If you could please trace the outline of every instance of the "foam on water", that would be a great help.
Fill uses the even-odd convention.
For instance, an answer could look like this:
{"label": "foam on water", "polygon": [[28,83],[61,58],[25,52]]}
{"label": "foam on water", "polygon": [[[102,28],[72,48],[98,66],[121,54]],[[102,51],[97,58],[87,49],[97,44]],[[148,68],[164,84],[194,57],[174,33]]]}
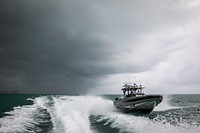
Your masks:
{"label": "foam on water", "polygon": [[[15,107],[10,112],[5,112],[6,116],[0,119],[0,132],[6,133],[25,132],[31,133],[38,132],[42,132],[42,130],[38,125],[46,121],[45,116],[47,112],[50,116],[50,120],[53,125],[52,131],[56,133],[63,133],[67,132],[74,133],[89,133],[94,131],[91,128],[89,116],[92,115],[103,114],[108,112],[112,112],[114,109],[111,100],[107,100],[100,97],[94,96],[52,96],[50,97],[45,96],[32,99],[26,99],[33,101],[33,105],[27,105]],[[45,110],[45,113],[42,112]]]}
{"label": "foam on water", "polygon": [[[39,132],[43,132],[39,125],[40,125],[41,121],[45,121],[45,113],[49,114],[51,118],[49,119],[53,125],[51,132],[56,133],[91,133],[96,132],[97,128],[93,128],[92,124],[96,121],[97,123],[100,122],[105,126],[112,130],[113,129],[117,129],[121,132],[134,133],[146,133],[150,132],[159,133],[171,132],[178,133],[197,133],[200,131],[200,127],[196,124],[191,124],[187,122],[181,121],[181,119],[176,119],[170,120],[171,115],[176,117],[179,117],[171,113],[171,111],[163,112],[166,110],[176,109],[181,107],[175,107],[170,105],[170,101],[169,97],[165,96],[163,102],[156,109],[157,113],[154,113],[155,117],[151,118],[147,116],[137,116],[116,112],[114,107],[112,101],[98,96],[44,96],[33,99],[28,99],[33,101],[33,105],[27,105],[16,107],[14,107],[12,111],[6,112],[7,115],[0,119],[0,132],[6,133],[25,132],[30,133]],[[91,122],[90,116],[98,116]],[[40,110],[45,110],[46,112],[44,113]],[[100,132],[105,132],[103,131],[100,130]]]}
{"label": "foam on water", "polygon": [[108,112],[113,111],[112,101],[104,99],[100,97],[92,96],[65,96],[61,97],[55,97],[53,98],[54,102],[54,128],[54,132],[60,132],[81,133],[79,132],[85,133],[83,132],[88,133],[93,132],[90,126],[90,123],[89,116],[93,114],[102,114]]}
{"label": "foam on water", "polygon": [[163,97],[163,101],[159,104],[157,104],[159,105],[155,107],[153,111],[165,111],[174,109],[178,109],[182,107],[180,107],[174,106],[170,104],[170,101],[171,99],[169,95],[164,95]]}
{"label": "foam on water", "polygon": [[[174,125],[169,124],[171,123],[162,122],[154,120],[150,120],[149,118],[140,116],[136,116],[124,114],[115,113],[111,113],[101,117],[98,121],[105,121],[105,124],[103,125],[108,125],[112,128],[116,128],[120,130],[120,132],[133,133],[147,133],[151,132],[158,133],[167,133],[171,132],[176,133],[198,133],[200,129],[199,127],[194,128],[190,127],[191,128],[185,128]],[[186,125],[185,127],[187,127]]]}
{"label": "foam on water", "polygon": [[37,98],[33,100],[34,104],[32,105],[27,105],[15,107],[14,106],[13,110],[4,113],[7,115],[2,118],[0,118],[0,132],[7,133],[25,132],[30,133],[37,132],[41,131],[39,130],[41,129],[36,126],[40,121],[39,119],[35,118],[35,114],[39,114],[36,116],[41,117],[42,117],[43,114],[41,114],[39,108],[40,108],[45,105],[44,101],[44,98]]}

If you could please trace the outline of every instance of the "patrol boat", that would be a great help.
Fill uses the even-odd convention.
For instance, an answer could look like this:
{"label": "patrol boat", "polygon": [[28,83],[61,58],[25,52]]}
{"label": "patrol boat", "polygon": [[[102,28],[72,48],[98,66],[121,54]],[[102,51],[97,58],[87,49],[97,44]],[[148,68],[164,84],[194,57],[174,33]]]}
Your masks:
{"label": "patrol boat", "polygon": [[123,97],[121,98],[115,98],[114,102],[113,103],[116,108],[124,112],[129,113],[138,113],[147,114],[151,112],[155,107],[156,106],[163,100],[163,96],[161,95],[145,95],[143,89],[146,88],[141,85],[138,86],[135,82],[133,85],[130,83],[125,83],[125,84],[121,90],[123,91]]}

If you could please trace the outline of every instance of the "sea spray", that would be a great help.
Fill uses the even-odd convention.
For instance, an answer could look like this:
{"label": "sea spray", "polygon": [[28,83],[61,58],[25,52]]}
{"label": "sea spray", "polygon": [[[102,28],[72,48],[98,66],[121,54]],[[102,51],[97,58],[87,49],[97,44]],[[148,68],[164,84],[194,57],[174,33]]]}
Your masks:
{"label": "sea spray", "polygon": [[108,99],[114,99],[115,95],[103,96],[76,96],[54,95],[49,95],[45,96],[41,96],[34,98],[31,96],[32,99],[27,99],[33,101],[33,104],[14,107],[13,110],[6,112],[4,116],[0,120],[0,132],[5,133],[25,132],[30,133],[35,133],[33,132],[41,133],[45,132],[56,133],[75,133],[80,132],[97,133],[95,132],[112,133],[120,132],[125,133],[146,133],[150,132],[159,133],[163,132],[186,133],[199,133],[200,129],[200,112],[199,95],[168,95],[165,99],[164,95],[164,101],[161,105],[157,111],[154,111],[148,115],[138,116],[140,115],[135,116],[130,114],[122,113],[116,111],[113,105],[113,101]]}
{"label": "sea spray", "polygon": [[[28,105],[13,107],[13,110],[4,113],[7,115],[2,118],[0,118],[0,132],[7,133],[25,132],[30,133],[43,131],[37,126],[41,121],[41,119],[39,118],[45,117],[45,114],[41,113],[41,107],[44,106],[45,102],[44,97],[42,97],[38,98],[32,99],[34,103],[33,105]],[[30,99],[29,99],[27,100],[32,100]]]}
{"label": "sea spray", "polygon": [[163,101],[157,106],[155,107],[153,111],[167,111],[168,110],[182,108],[180,107],[171,105],[170,100],[171,100],[170,95],[164,95],[163,97]]}
{"label": "sea spray", "polygon": [[111,111],[113,111],[112,101],[99,97],[93,96],[65,96],[61,97],[55,97],[53,98],[54,102],[54,107],[55,113],[54,113],[58,123],[62,123],[63,127],[61,128],[60,126],[58,129],[58,124],[57,126],[56,124],[54,129],[56,132],[61,129],[65,131],[63,132],[70,132],[74,133],[83,132],[88,133],[92,132],[90,125],[89,115],[90,117],[90,115],[101,114]]}
{"label": "sea spray", "polygon": [[97,121],[99,122],[103,121],[105,126],[109,126],[114,129],[119,129],[119,132],[134,133],[147,133],[151,132],[158,133],[167,133],[171,132],[176,133],[198,133],[199,129],[200,129],[199,127],[193,128],[187,128],[181,127],[177,125],[172,125],[171,123],[164,121],[166,120],[160,121],[155,120],[157,119],[152,120],[147,117],[141,116],[137,116],[125,114],[117,113],[109,113],[111,114],[104,115],[100,117]]}

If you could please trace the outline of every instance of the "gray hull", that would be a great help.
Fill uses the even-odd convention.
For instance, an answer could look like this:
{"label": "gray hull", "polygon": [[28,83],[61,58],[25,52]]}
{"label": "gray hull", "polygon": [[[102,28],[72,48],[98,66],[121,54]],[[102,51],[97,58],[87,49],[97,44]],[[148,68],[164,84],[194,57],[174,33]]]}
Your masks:
{"label": "gray hull", "polygon": [[143,95],[145,96],[133,97],[129,97],[120,99],[116,98],[113,104],[114,104],[114,106],[118,109],[119,109],[124,112],[131,113],[150,113],[155,107],[156,106],[162,101],[163,97],[160,95]]}

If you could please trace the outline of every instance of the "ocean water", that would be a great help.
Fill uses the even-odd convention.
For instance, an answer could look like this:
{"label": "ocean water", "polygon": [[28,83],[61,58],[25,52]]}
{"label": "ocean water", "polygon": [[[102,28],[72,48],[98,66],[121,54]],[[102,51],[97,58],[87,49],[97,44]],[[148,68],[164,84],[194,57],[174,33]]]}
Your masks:
{"label": "ocean water", "polygon": [[113,106],[112,102],[116,95],[91,96],[53,95],[0,95],[0,133],[153,133],[166,133],[200,133],[200,95],[164,95],[163,101],[148,115],[136,115],[119,112]]}

